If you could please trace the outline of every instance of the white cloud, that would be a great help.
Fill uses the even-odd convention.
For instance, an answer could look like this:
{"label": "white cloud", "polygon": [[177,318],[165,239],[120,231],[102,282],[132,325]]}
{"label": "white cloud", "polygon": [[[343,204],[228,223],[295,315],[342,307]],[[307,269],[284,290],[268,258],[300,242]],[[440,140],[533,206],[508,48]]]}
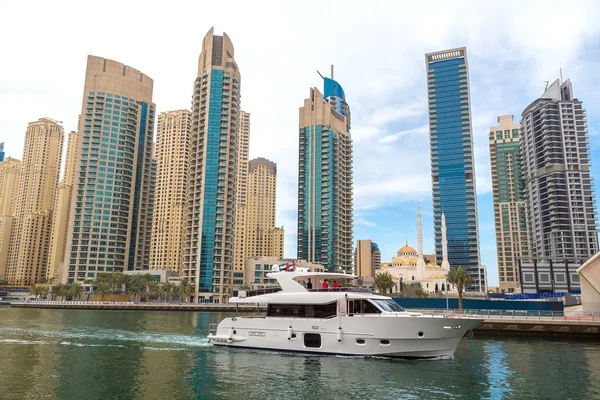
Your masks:
{"label": "white cloud", "polygon": [[357,226],[376,227],[377,227],[377,224],[376,223],[363,218],[357,218],[354,220],[354,224]]}
{"label": "white cloud", "polygon": [[394,134],[383,137],[378,140],[378,143],[383,144],[389,144],[395,142],[400,138],[407,135],[414,134],[429,134],[429,126],[424,126],[419,128],[402,131]]}

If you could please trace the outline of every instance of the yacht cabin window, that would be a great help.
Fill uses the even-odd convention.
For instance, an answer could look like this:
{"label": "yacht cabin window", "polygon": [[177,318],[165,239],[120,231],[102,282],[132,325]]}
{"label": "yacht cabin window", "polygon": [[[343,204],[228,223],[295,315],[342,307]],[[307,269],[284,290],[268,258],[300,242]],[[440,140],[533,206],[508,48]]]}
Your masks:
{"label": "yacht cabin window", "polygon": [[389,312],[402,312],[406,310],[399,305],[399,304],[392,300],[374,299],[375,300],[370,300],[378,306],[384,311]]}
{"label": "yacht cabin window", "polygon": [[269,304],[267,310],[267,316],[272,317],[287,317],[310,318],[324,319],[334,317],[337,315],[337,310],[336,306],[337,302],[333,302],[326,304],[303,305],[293,304]]}
{"label": "yacht cabin window", "polygon": [[368,300],[349,300],[348,303],[348,312],[350,315],[357,314],[377,314],[382,312],[375,305]]}

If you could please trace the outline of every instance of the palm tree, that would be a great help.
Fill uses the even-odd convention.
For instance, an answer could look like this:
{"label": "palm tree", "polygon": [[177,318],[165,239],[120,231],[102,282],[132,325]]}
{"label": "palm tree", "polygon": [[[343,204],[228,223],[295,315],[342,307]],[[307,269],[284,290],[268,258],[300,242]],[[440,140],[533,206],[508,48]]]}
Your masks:
{"label": "palm tree", "polygon": [[35,297],[36,301],[40,295],[41,297],[42,287],[40,286],[32,286],[30,289],[30,295]]}
{"label": "palm tree", "polygon": [[459,268],[451,269],[448,273],[447,278],[447,282],[451,284],[455,285],[458,293],[459,306],[459,310],[462,310],[463,306],[463,293],[465,286],[472,282],[473,280],[466,270],[461,266],[457,267]]}
{"label": "palm tree", "polygon": [[94,281],[96,284],[105,283],[110,284],[111,276],[111,274],[105,273],[98,273]]}
{"label": "palm tree", "polygon": [[428,297],[429,293],[420,286],[415,290],[415,295],[420,298],[422,297],[424,298]]}
{"label": "palm tree", "polygon": [[187,278],[182,278],[179,285],[179,290],[180,296],[184,298],[186,303],[187,301],[188,303],[192,290],[191,281],[186,277]]}
{"label": "palm tree", "polygon": [[111,293],[111,290],[110,285],[104,282],[100,282],[94,291],[94,294],[100,295],[101,297],[100,301],[101,301],[105,300],[102,298],[106,295]]}
{"label": "palm tree", "polygon": [[178,297],[181,304],[181,298],[180,289],[179,285],[177,285],[173,284],[173,297]]}
{"label": "palm tree", "polygon": [[64,297],[66,292],[66,288],[64,284],[58,284],[53,286],[52,285],[51,294],[52,294],[54,299],[58,300],[60,297]]}
{"label": "palm tree", "polygon": [[123,291],[123,287],[126,283],[127,279],[126,275],[122,273],[112,273],[114,274],[110,274],[109,280],[113,293],[120,293]]}
{"label": "palm tree", "polygon": [[393,288],[395,284],[393,278],[389,272],[385,272],[381,273],[377,273],[374,279],[373,285],[378,292],[382,294],[387,294]]}
{"label": "palm tree", "polygon": [[134,301],[138,301],[138,295],[140,302],[143,294],[147,292],[148,288],[148,283],[143,275],[137,274],[131,277],[129,281],[127,290],[129,295],[134,295]]}
{"label": "palm tree", "polygon": [[72,298],[74,298],[78,300],[83,293],[84,293],[84,289],[82,285],[78,283],[76,283],[71,285],[70,284],[69,292]]}
{"label": "palm tree", "polygon": [[151,281],[147,283],[147,291],[149,295],[149,298],[153,299],[154,298],[159,296],[160,292],[160,287],[159,287],[157,282],[155,281]]}
{"label": "palm tree", "polygon": [[165,281],[161,286],[162,293],[165,295],[165,302],[166,302],[168,297],[170,297],[174,289],[174,286],[172,282],[168,281]]}

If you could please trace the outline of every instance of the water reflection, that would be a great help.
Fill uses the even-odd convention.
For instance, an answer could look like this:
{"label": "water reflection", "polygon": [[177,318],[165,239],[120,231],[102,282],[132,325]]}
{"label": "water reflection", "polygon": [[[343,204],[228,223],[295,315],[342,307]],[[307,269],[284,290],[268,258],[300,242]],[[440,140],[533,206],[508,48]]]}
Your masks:
{"label": "water reflection", "polygon": [[507,364],[507,354],[506,354],[503,342],[491,341],[493,342],[485,342],[483,346],[487,370],[487,379],[489,387],[487,391],[489,398],[506,398],[512,391],[510,384],[510,377],[512,374]]}

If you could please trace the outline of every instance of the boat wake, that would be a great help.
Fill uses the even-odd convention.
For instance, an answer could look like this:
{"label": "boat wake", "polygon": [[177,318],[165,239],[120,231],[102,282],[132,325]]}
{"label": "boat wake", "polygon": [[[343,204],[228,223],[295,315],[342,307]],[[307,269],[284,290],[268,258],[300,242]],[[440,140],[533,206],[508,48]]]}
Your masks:
{"label": "boat wake", "polygon": [[211,345],[205,337],[186,335],[126,331],[115,329],[104,329],[92,330],[88,329],[58,331],[17,328],[1,328],[0,333],[0,343],[6,343],[40,345],[53,344],[80,347],[102,347],[135,348],[147,350],[169,350],[174,351],[205,347]]}
{"label": "boat wake", "polygon": [[11,339],[0,339],[0,343],[17,344],[49,344],[50,342],[35,340],[12,339]]}

